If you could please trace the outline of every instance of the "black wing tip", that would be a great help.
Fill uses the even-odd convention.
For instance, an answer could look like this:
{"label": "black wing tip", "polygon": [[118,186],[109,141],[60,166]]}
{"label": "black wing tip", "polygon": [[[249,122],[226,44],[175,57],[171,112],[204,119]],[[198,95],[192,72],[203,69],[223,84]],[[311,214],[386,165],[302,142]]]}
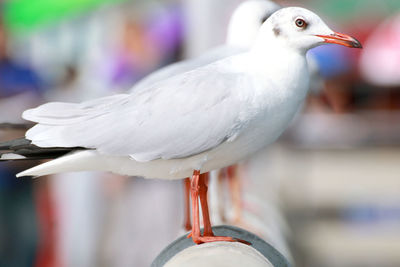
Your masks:
{"label": "black wing tip", "polygon": [[[35,160],[54,159],[76,150],[86,149],[85,148],[79,147],[70,147],[72,148],[64,147],[55,147],[43,148],[32,144],[31,140],[24,138],[20,138],[0,143],[0,158],[4,155],[10,154],[9,158],[5,157],[0,159],[4,161],[23,160]],[[10,155],[15,154],[14,158]]]}

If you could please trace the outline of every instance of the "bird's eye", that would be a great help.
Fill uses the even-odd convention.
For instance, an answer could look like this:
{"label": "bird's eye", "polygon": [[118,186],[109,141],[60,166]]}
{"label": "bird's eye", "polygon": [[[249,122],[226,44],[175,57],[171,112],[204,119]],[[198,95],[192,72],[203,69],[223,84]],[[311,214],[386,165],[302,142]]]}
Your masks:
{"label": "bird's eye", "polygon": [[302,28],[306,28],[307,26],[307,22],[306,24],[305,20],[299,18],[297,19],[296,19],[295,23],[297,27]]}

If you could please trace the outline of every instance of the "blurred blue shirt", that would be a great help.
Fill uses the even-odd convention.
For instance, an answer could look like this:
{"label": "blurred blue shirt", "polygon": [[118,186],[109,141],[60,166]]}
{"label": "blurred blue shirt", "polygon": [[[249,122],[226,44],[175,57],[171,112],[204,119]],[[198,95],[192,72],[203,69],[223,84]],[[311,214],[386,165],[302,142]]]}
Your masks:
{"label": "blurred blue shirt", "polygon": [[19,65],[9,60],[5,59],[0,61],[0,98],[9,97],[21,93],[27,92],[28,91],[35,92],[39,94],[41,93],[42,83],[39,77],[34,70],[26,66]]}

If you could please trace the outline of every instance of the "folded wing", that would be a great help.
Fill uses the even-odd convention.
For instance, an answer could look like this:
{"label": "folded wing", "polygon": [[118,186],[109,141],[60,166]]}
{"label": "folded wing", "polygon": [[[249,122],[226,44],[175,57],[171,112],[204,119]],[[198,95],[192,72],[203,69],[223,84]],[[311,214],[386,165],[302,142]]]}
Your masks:
{"label": "folded wing", "polygon": [[217,64],[212,64],[193,71],[174,76],[169,79],[154,84],[151,88],[129,95],[117,95],[78,104],[56,103],[45,104],[35,109],[27,111],[23,114],[23,118],[39,123],[27,132],[26,137],[39,147],[81,147],[95,149],[101,153],[120,156],[129,156],[139,161],[147,161],[161,158],[166,159],[187,157],[206,151],[215,147],[240,132],[241,114],[246,108],[246,101],[242,98],[251,98],[251,94],[244,92],[251,83],[251,79],[243,73],[237,75],[231,71],[226,71]]}

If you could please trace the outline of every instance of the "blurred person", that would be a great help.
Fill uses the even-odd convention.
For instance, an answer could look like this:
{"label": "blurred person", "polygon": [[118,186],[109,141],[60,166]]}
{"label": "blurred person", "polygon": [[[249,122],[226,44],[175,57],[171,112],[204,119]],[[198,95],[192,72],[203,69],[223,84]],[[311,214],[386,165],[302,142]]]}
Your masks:
{"label": "blurred person", "polygon": [[40,103],[41,94],[44,87],[40,78],[34,70],[28,66],[14,61],[9,53],[10,48],[8,44],[9,38],[4,24],[0,19],[0,118],[2,122],[12,122],[21,121],[20,114],[27,108],[32,107]]}
{"label": "blurred person", "polygon": [[[55,262],[52,245],[54,241],[52,214],[51,202],[46,180],[35,183],[30,179],[15,179],[15,174],[33,163],[1,163],[0,169],[0,266],[54,266]],[[5,25],[0,21],[0,118],[2,122],[19,122],[19,118],[13,116],[19,116],[24,109],[35,106],[41,102],[41,96],[44,86],[39,76],[35,70],[24,64],[15,62],[9,53],[9,38]],[[0,132],[1,139],[6,140],[19,137],[24,133],[15,132]]]}
{"label": "blurred person", "polygon": [[138,80],[153,70],[161,66],[169,63],[175,60],[179,57],[183,35],[182,24],[182,15],[179,6],[170,5],[172,6],[162,8],[156,12],[152,11],[146,19],[136,16],[130,14],[126,16],[121,25],[119,38],[119,42],[116,47],[109,60],[110,64],[109,72],[111,88],[115,88],[118,90],[126,90],[132,86]]}
{"label": "blurred person", "polygon": [[120,47],[115,56],[115,61],[111,75],[111,82],[123,87],[129,86],[136,81],[139,77],[143,76],[149,66],[152,65],[155,60],[156,53],[152,51],[154,48],[146,44],[145,28],[139,22],[128,18],[123,24]]}

